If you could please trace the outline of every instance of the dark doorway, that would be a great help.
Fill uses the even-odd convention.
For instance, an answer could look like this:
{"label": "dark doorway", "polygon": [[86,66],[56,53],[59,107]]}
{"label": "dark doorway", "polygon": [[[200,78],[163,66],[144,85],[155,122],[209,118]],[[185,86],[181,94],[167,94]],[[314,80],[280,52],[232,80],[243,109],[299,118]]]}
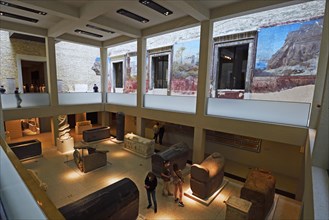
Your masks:
{"label": "dark doorway", "polygon": [[68,124],[70,125],[70,128],[75,128],[76,120],[75,114],[69,114],[71,115],[67,115]]}
{"label": "dark doorway", "polygon": [[22,73],[23,87],[24,93],[35,93],[46,92],[45,68],[46,62],[42,62],[30,61],[22,60],[21,63],[22,69]]}
{"label": "dark doorway", "polygon": [[89,112],[91,113],[86,113],[86,119],[91,121],[92,124],[98,124],[98,113],[96,112]]}

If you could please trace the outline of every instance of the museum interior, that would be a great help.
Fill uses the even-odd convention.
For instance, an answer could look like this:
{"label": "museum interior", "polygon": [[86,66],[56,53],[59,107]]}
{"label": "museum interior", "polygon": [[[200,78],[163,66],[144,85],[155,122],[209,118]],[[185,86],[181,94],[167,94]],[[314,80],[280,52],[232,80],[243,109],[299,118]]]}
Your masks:
{"label": "museum interior", "polygon": [[261,219],[329,219],[329,154],[328,131],[329,19],[328,0],[302,1],[246,1],[240,0],[218,1],[178,0],[172,1],[150,0],[105,1],[93,0],[86,1],[52,0],[37,1],[15,0],[0,0],[0,219]]}

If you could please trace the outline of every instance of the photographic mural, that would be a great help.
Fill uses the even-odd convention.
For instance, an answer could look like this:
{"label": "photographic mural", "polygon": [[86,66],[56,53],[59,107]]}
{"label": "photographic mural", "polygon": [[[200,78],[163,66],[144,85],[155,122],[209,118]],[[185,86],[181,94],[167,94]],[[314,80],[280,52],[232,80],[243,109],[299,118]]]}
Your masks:
{"label": "photographic mural", "polygon": [[199,40],[192,41],[175,43],[173,46],[173,60],[171,82],[171,95],[196,95],[197,89],[198,76],[199,62],[199,49],[200,43]]}
{"label": "photographic mural", "polygon": [[[259,95],[263,94],[266,96],[258,96],[258,98],[266,98],[268,93],[277,94],[270,99],[276,99],[282,101],[296,101],[295,97],[299,95],[298,101],[311,102],[313,95],[314,87],[316,76],[319,55],[323,24],[323,18],[303,22],[265,28],[259,29],[257,44],[255,68],[251,85],[252,98],[257,98],[257,94]],[[301,100],[299,96],[310,96]]]}

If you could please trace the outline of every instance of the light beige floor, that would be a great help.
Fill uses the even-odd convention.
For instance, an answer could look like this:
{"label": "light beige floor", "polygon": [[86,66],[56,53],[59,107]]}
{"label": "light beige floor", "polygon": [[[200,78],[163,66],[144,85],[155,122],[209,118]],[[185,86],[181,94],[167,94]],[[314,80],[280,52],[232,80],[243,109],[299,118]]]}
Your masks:
{"label": "light beige floor", "polygon": [[[146,193],[144,187],[144,179],[148,171],[151,170],[151,159],[145,159],[122,149],[123,144],[116,144],[108,140],[104,142],[96,144],[98,148],[108,149],[109,151],[107,158],[109,163],[107,166],[85,174],[80,172],[76,167],[72,160],[72,153],[68,154],[61,154],[51,143],[51,134],[47,133],[36,136],[28,136],[18,139],[12,140],[12,142],[36,138],[43,142],[43,157],[22,162],[26,168],[36,170],[41,180],[48,184],[47,194],[54,204],[58,208],[77,200],[95,191],[126,177],[130,178],[138,187],[140,194],[139,208],[140,218],[149,219],[224,219],[226,207],[224,202],[231,195],[239,196],[242,184],[228,178],[228,183],[210,205],[206,206],[195,201],[187,197],[182,198],[185,205],[183,208],[178,206],[173,197],[164,197],[161,192],[162,188],[162,183],[160,179],[157,189],[158,213],[154,214],[153,209],[146,209],[147,203]],[[186,173],[185,177],[186,181],[183,191],[187,191],[189,187],[189,165],[184,173]],[[81,140],[81,135],[74,135],[77,142]]]}

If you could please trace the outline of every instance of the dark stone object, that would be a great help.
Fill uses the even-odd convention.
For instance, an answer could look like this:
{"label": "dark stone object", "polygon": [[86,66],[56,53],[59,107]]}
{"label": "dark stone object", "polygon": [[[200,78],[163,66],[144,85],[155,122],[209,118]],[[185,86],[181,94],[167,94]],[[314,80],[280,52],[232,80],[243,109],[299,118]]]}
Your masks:
{"label": "dark stone object", "polygon": [[270,210],[274,201],[275,189],[276,178],[268,171],[257,169],[253,169],[248,175],[245,183],[241,191],[240,197],[249,201],[253,203],[252,204],[249,215],[250,219],[260,219],[260,220],[264,219]]}
{"label": "dark stone object", "polygon": [[189,148],[187,144],[183,142],[178,143],[171,146],[166,150],[162,152],[152,155],[151,159],[152,163],[152,171],[156,176],[160,176],[163,169],[163,163],[165,160],[169,160],[171,164],[171,165],[175,163],[179,166],[177,167],[182,170],[186,167],[186,163],[188,158],[189,150]]}
{"label": "dark stone object", "polygon": [[125,124],[125,114],[122,112],[118,112],[117,115],[117,125],[116,130],[117,128],[116,135],[117,133],[116,139],[122,141],[124,140],[124,136]]}
{"label": "dark stone object", "polygon": [[39,140],[35,139],[33,140],[25,141],[13,143],[9,143],[8,145],[15,154],[19,160],[22,160],[31,158],[42,155],[42,150],[41,143]]}
{"label": "dark stone object", "polygon": [[96,141],[108,138],[110,138],[110,127],[101,127],[97,128],[90,129],[83,131],[83,141],[87,142]]}
{"label": "dark stone object", "polygon": [[139,212],[139,193],[138,189],[136,185],[133,181],[128,178],[125,178],[117,182],[84,197],[77,201],[71,203],[60,208],[59,210],[67,220],[79,220],[83,219],[90,220],[88,219],[99,220],[109,219],[118,220],[136,220],[138,216]]}
{"label": "dark stone object", "polygon": [[[88,154],[86,155],[81,156],[78,150],[77,149],[79,148],[74,148],[76,149],[73,154],[74,160],[77,166],[80,170],[82,172],[86,173],[88,172],[107,165],[107,157],[106,153],[109,151],[100,151],[93,148],[91,148],[87,147]],[[83,148],[82,151],[84,150]]]}
{"label": "dark stone object", "polygon": [[191,168],[191,176],[190,183],[191,189],[194,195],[202,199],[205,199],[209,197],[218,190],[222,183],[223,182],[224,174],[225,158],[219,153],[215,152],[209,156],[200,164],[193,164]]}

